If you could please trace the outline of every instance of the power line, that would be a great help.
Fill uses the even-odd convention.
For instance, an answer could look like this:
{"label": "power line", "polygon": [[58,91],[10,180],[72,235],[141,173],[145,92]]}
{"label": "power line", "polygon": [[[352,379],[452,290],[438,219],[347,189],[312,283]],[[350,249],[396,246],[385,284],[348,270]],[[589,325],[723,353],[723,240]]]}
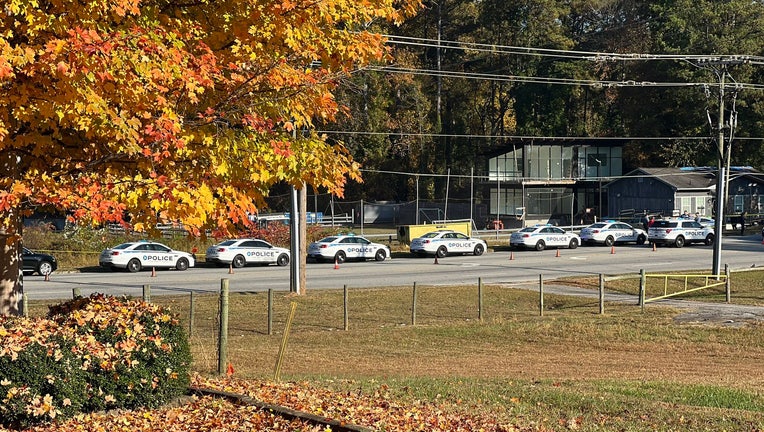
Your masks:
{"label": "power line", "polygon": [[[320,134],[347,135],[385,136],[418,137],[431,138],[435,137],[456,138],[499,139],[508,139],[524,141],[544,140],[547,141],[579,141],[583,140],[592,141],[682,141],[709,140],[713,138],[707,136],[672,136],[650,137],[645,136],[625,137],[602,137],[580,136],[541,136],[519,135],[498,135],[476,134],[457,134],[423,133],[403,132],[393,131],[385,132],[357,131],[327,130],[317,130],[316,132]],[[736,137],[735,140],[764,140],[764,137]]]}

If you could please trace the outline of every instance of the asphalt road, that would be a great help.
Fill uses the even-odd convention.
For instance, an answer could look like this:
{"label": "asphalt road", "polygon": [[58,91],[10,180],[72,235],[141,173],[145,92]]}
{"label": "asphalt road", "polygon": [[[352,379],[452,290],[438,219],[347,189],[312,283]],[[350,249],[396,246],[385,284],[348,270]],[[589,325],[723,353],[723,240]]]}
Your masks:
{"label": "asphalt road", "polygon": [[[574,250],[564,249],[539,252],[531,250],[511,252],[507,249],[494,252],[488,252],[482,256],[451,256],[439,259],[436,265],[434,258],[398,257],[381,262],[345,262],[335,269],[333,263],[307,263],[307,289],[337,289],[346,285],[353,288],[391,286],[410,286],[414,283],[427,285],[476,284],[479,278],[486,284],[512,284],[539,280],[540,274],[545,280],[563,276],[602,274],[608,275],[637,274],[643,269],[648,272],[683,270],[710,270],[712,266],[713,246],[691,245],[679,249],[672,247],[659,247],[654,252],[649,245],[617,245],[614,250],[604,246],[580,247]],[[228,279],[231,292],[289,291],[289,267],[248,267],[236,270],[231,275],[228,268],[211,267],[201,262],[198,266],[185,271],[157,270],[154,277],[150,270],[136,273],[100,270],[66,273],[54,272],[46,282],[42,276],[24,276],[24,290],[29,299],[70,299],[75,288],[85,295],[95,292],[117,295],[141,296],[143,285],[150,285],[152,295],[194,292],[219,292],[222,279]],[[764,266],[764,246],[759,235],[724,237],[721,262],[735,269]]]}

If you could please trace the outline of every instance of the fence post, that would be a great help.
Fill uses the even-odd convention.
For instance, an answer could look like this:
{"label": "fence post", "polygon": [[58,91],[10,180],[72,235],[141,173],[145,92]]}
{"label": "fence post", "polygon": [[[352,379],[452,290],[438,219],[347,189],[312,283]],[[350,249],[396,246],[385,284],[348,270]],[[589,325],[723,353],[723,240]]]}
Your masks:
{"label": "fence post", "polygon": [[195,301],[194,292],[192,291],[190,292],[189,315],[188,336],[190,339],[193,333],[193,326],[195,318]]}
{"label": "fence post", "polygon": [[604,287],[605,283],[603,274],[599,274],[599,312],[600,314],[604,314]]}
{"label": "fence post", "polygon": [[483,291],[482,278],[478,278],[478,317],[480,322],[482,323],[483,321]]}
{"label": "fence post", "polygon": [[413,283],[412,302],[411,323],[412,327],[416,325],[416,318],[417,296],[417,286],[416,282]]}
{"label": "fence post", "polygon": [[267,300],[267,334],[272,336],[272,331],[273,309],[273,289],[268,289]]}
{"label": "fence post", "polygon": [[73,299],[75,299],[81,297],[81,289],[78,287],[72,289],[72,293]]}
{"label": "fence post", "polygon": [[640,279],[639,296],[638,305],[644,310],[645,303],[646,283],[646,274],[644,269],[640,269]]}
{"label": "fence post", "polygon": [[539,274],[539,316],[543,316],[544,308],[544,294],[543,279],[543,275]]}
{"label": "fence post", "polygon": [[343,287],[343,327],[346,332],[349,328],[349,323],[348,300],[348,289],[346,283]]}
{"label": "fence post", "polygon": [[731,291],[730,272],[729,265],[725,263],[725,267],[724,269],[726,277],[725,280],[725,286],[726,302],[730,304],[731,298]]}
{"label": "fence post", "polygon": [[28,297],[26,293],[22,293],[22,314],[25,318],[29,316]]}
{"label": "fence post", "polygon": [[144,302],[149,303],[151,300],[150,289],[150,285],[146,284],[144,285],[143,286],[142,297]]}
{"label": "fence post", "polygon": [[221,279],[220,298],[219,308],[220,308],[219,336],[218,345],[218,374],[222,375],[226,372],[227,354],[228,330],[228,309],[229,279]]}

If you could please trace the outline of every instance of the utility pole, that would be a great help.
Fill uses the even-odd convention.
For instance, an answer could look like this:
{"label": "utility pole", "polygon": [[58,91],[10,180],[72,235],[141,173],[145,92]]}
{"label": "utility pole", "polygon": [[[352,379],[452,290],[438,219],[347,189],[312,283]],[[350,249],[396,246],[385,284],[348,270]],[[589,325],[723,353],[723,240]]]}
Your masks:
{"label": "utility pole", "polygon": [[[717,137],[717,163],[716,196],[712,274],[720,276],[721,268],[721,259],[722,241],[725,217],[725,204],[729,170],[732,139],[736,121],[734,115],[730,115],[730,119],[725,125],[725,108],[726,80],[729,66],[745,63],[748,59],[741,57],[721,57],[719,58],[699,61],[698,66],[710,69],[717,77],[719,83],[718,108],[718,115],[716,127]],[[725,128],[729,128],[729,140],[725,144]]]}

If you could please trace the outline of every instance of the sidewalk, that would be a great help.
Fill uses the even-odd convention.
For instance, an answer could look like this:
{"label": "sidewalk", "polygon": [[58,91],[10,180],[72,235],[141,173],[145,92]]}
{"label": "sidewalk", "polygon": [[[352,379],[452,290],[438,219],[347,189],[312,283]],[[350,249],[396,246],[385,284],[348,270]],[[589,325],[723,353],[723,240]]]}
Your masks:
{"label": "sidewalk", "polygon": [[[739,327],[755,323],[764,323],[764,307],[745,305],[737,305],[733,303],[714,303],[677,299],[666,299],[646,304],[645,308],[658,307],[670,307],[684,310],[684,312],[676,316],[673,320],[685,324],[706,324]],[[572,286],[544,283],[544,294],[550,294],[591,298],[598,299],[600,293],[596,290]],[[616,302],[624,304],[638,306],[638,296],[605,290],[604,300],[611,303]],[[510,286],[514,288],[538,291],[538,284],[526,283]]]}

